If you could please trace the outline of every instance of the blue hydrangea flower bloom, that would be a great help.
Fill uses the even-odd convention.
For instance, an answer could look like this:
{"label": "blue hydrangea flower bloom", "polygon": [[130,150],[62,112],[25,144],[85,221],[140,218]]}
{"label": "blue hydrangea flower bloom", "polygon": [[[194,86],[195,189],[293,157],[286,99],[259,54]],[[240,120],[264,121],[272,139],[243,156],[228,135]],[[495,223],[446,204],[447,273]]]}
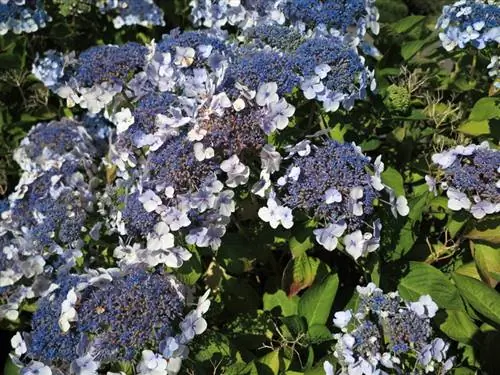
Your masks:
{"label": "blue hydrangea flower bloom", "polygon": [[164,14],[161,8],[157,6],[153,0],[99,0],[97,5],[101,13],[106,14],[114,15],[113,21],[114,27],[118,29],[125,25],[128,26],[134,25],[149,26],[165,26]]}
{"label": "blue hydrangea flower bloom", "polygon": [[65,368],[81,354],[76,351],[83,337],[94,354],[94,359],[103,362],[112,362],[135,359],[140,352],[146,348],[157,348],[162,340],[175,334],[173,329],[181,320],[185,308],[184,288],[176,279],[162,271],[149,271],[141,266],[134,266],[112,276],[112,281],[89,285],[79,292],[78,302],[75,306],[78,317],[69,331],[62,333],[59,322],[62,302],[67,298],[68,292],[79,284],[88,280],[88,276],[62,275],[56,281],[60,287],[50,295],[41,299],[32,320],[33,329],[29,342],[27,355],[31,358],[47,363],[52,363],[61,368]]}
{"label": "blue hydrangea flower bloom", "polygon": [[[308,156],[294,155],[285,175],[289,176],[294,168],[301,170],[297,178],[288,178],[287,182],[283,187],[283,193],[280,197],[285,205],[293,209],[300,209],[318,220],[329,222],[336,222],[345,220],[350,231],[358,229],[373,211],[373,201],[379,195],[371,183],[371,177],[367,170],[370,166],[370,159],[365,156],[352,144],[342,144],[332,140],[325,140],[322,145],[313,148]],[[361,198],[363,214],[358,216],[354,214],[350,195],[353,188],[362,188]],[[327,203],[326,194],[331,189],[336,189],[340,196],[337,202]]]}
{"label": "blue hydrangea flower bloom", "polygon": [[343,34],[347,33],[349,27],[360,27],[362,22],[367,15],[367,0],[329,0],[325,1],[317,0],[291,0],[289,1],[284,1],[283,10],[285,15],[292,23],[297,22],[301,22],[307,25],[312,29],[319,25],[323,25],[329,28],[333,28],[339,31]]}
{"label": "blue hydrangea flower bloom", "polygon": [[151,93],[146,95],[139,100],[132,112],[134,122],[121,137],[127,137],[137,147],[145,136],[150,134],[154,134],[157,129],[155,124],[156,116],[160,114],[166,115],[169,108],[176,100],[176,96],[170,93],[166,92],[164,93]]}
{"label": "blue hydrangea flower bloom", "polygon": [[125,202],[125,206],[122,212],[123,220],[126,226],[127,232],[130,236],[138,237],[145,236],[149,233],[153,232],[155,226],[159,221],[158,213],[152,212],[148,212],[144,209],[143,205],[139,200],[140,193],[135,192],[122,198]]}
{"label": "blue hydrangea flower bloom", "polygon": [[212,159],[200,161],[196,159],[192,144],[184,136],[178,136],[170,139],[165,142],[161,148],[149,154],[146,162],[145,185],[149,188],[154,189],[158,187],[173,187],[176,193],[184,193],[196,191],[206,182],[210,180],[219,166]]}
{"label": "blue hydrangea flower bloom", "polygon": [[300,79],[296,71],[295,66],[294,57],[286,52],[281,52],[270,50],[257,50],[243,47],[238,50],[238,54],[230,64],[227,71],[221,88],[227,92],[236,95],[240,93],[233,87],[237,82],[246,86],[251,90],[257,90],[262,84],[274,82],[278,85],[278,94],[281,96],[285,94],[291,93],[293,89],[299,85]]}
{"label": "blue hydrangea flower bloom", "polygon": [[367,88],[374,89],[374,82],[364,65],[364,61],[354,48],[344,41],[335,37],[317,36],[303,42],[296,50],[293,56],[294,63],[304,80],[300,85],[307,99],[317,98],[322,101],[326,110],[335,111],[341,103],[347,108],[352,107],[355,99],[361,99],[365,97]]}
{"label": "blue hydrangea flower bloom", "polygon": [[43,28],[51,19],[44,8],[44,0],[8,0],[0,2],[0,35],[4,35],[10,30],[16,34],[36,32],[39,28]]}
{"label": "blue hydrangea flower bloom", "polygon": [[213,115],[199,122],[199,128],[207,132],[202,141],[201,141],[205,147],[211,147],[215,149],[217,155],[227,158],[233,155],[237,155],[241,158],[248,155],[256,155],[266,142],[264,133],[262,129],[263,111],[258,108],[247,107],[240,111],[226,110],[223,116],[217,116]]}
{"label": "blue hydrangea flower bloom", "polygon": [[[69,244],[79,239],[81,235],[81,231],[87,216],[87,209],[93,198],[88,187],[80,183],[79,190],[70,186],[72,178],[78,171],[78,164],[68,162],[63,164],[59,170],[52,169],[46,172],[29,184],[23,198],[13,202],[11,209],[11,214],[14,219],[16,227],[30,229],[30,233],[35,244],[42,246],[50,246],[55,239],[64,244]],[[69,186],[58,186],[54,183],[54,179],[69,185]]]}
{"label": "blue hydrangea flower bloom", "polygon": [[484,0],[460,0],[451,5],[444,5],[442,14],[438,20],[436,26],[440,31],[439,35],[443,46],[447,51],[451,51],[457,47],[464,48],[469,44],[479,49],[485,48],[487,44],[492,43],[496,45],[500,42],[500,6],[492,2]]}
{"label": "blue hydrangea flower bloom", "polygon": [[77,67],[76,66],[75,78],[80,85],[89,87],[97,83],[108,82],[116,83],[121,85],[134,73],[144,67],[147,51],[147,47],[134,42],[130,42],[120,46],[108,45],[91,47],[79,55]]}
{"label": "blue hydrangea flower bloom", "polygon": [[304,40],[304,34],[295,28],[274,24],[263,24],[265,25],[260,25],[250,28],[245,31],[245,36],[249,38],[253,44],[259,45],[259,42],[276,49],[287,51],[294,51]]}
{"label": "blue hydrangea flower bloom", "polygon": [[377,35],[379,27],[377,21],[379,16],[374,0],[329,0],[325,1],[315,0],[268,0],[232,2],[225,0],[212,1],[204,0],[192,0],[190,4],[192,8],[192,17],[195,24],[210,27],[221,27],[227,24],[237,26],[243,29],[256,25],[275,23],[293,25],[302,28],[307,27],[313,29],[319,27],[334,29],[343,34],[349,32],[351,28],[356,29],[355,34],[363,38],[368,27]]}
{"label": "blue hydrangea flower bloom", "polygon": [[64,55],[54,50],[49,50],[44,53],[43,59],[38,55],[33,64],[32,72],[45,86],[49,87],[56,86],[64,74]]}
{"label": "blue hydrangea flower bloom", "polygon": [[197,51],[193,62],[193,66],[196,67],[202,66],[204,59],[200,56],[201,54],[199,49],[204,46],[211,46],[211,53],[225,54],[230,52],[229,48],[225,43],[225,41],[218,36],[209,33],[205,31],[196,30],[192,31],[185,31],[183,32],[178,29],[174,29],[169,34],[165,34],[162,39],[157,45],[157,49],[162,52],[170,52],[174,57],[176,53],[176,47],[189,47]]}
{"label": "blue hydrangea flower bloom", "polygon": [[83,335],[89,336],[97,353],[96,359],[107,362],[119,360],[131,360],[147,346],[156,348],[163,339],[172,335],[175,324],[179,322],[184,310],[184,297],[181,293],[183,287],[171,276],[162,271],[150,272],[141,267],[133,267],[125,272],[103,287],[89,287],[84,290],[77,310],[78,316],[76,331]]}
{"label": "blue hydrangea flower bloom", "polygon": [[[429,296],[421,296],[417,302],[406,302],[396,292],[385,294],[371,282],[367,287],[357,287],[360,297],[359,307],[355,313],[350,310],[335,313],[334,324],[343,331],[333,336],[338,340],[333,351],[340,367],[338,374],[349,374],[359,371],[370,374],[379,371],[389,371],[394,370],[399,373],[418,373],[432,369],[436,373],[443,374],[450,370],[453,364],[452,359],[447,359],[446,354],[449,345],[440,339],[433,339],[433,333],[430,319],[434,317],[438,307]],[[429,345],[441,349],[430,355],[421,355],[429,350]],[[325,362],[325,370],[327,374],[333,374],[330,363]]]}
{"label": "blue hydrangea flower bloom", "polygon": [[59,288],[47,297],[41,298],[38,302],[37,309],[33,315],[31,324],[33,328],[31,332],[31,338],[27,353],[30,358],[47,363],[53,362],[58,363],[63,363],[70,362],[77,358],[77,348],[80,338],[78,334],[72,331],[63,333],[58,323],[61,311],[61,305],[70,289],[75,287],[82,280],[78,276],[68,275],[61,275],[56,281]]}
{"label": "blue hydrangea flower bloom", "polygon": [[[493,214],[500,211],[500,152],[489,147],[488,142],[477,145],[459,146],[433,155],[432,159],[440,168],[442,173],[438,178],[448,197],[448,208],[457,211],[463,209],[470,211],[475,218],[480,219],[489,214]],[[436,191],[436,181],[431,178],[427,178],[431,185],[430,189]]]}

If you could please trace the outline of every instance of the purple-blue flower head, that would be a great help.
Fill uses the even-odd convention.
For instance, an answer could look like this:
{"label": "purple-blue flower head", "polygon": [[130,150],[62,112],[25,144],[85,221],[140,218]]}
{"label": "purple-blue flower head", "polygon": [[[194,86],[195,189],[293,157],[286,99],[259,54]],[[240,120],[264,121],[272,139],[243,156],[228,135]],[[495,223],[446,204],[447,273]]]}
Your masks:
{"label": "purple-blue flower head", "polygon": [[97,355],[96,359],[102,361],[130,360],[147,347],[157,348],[162,340],[172,335],[174,328],[179,321],[184,309],[184,298],[179,289],[181,285],[171,276],[162,271],[149,271],[141,267],[137,266],[124,271],[123,275],[115,276],[110,283],[102,287],[90,286],[83,291],[77,310],[78,314],[78,321],[76,325],[76,331],[83,335],[87,335],[95,347]]}
{"label": "purple-blue flower head", "polygon": [[200,161],[196,159],[193,149],[193,144],[187,140],[184,136],[177,136],[166,141],[159,149],[148,154],[144,179],[146,187],[153,189],[160,188],[173,187],[176,193],[184,193],[196,191],[206,182],[210,180],[219,166],[211,159]]}
{"label": "purple-blue flower head", "polygon": [[246,86],[250,89],[257,91],[262,84],[274,82],[278,85],[278,93],[280,96],[291,93],[293,89],[299,85],[300,79],[296,71],[294,58],[288,53],[271,50],[256,50],[244,47],[239,50],[237,55],[228,67],[222,87],[227,92],[238,96],[238,93],[234,86],[237,82]]}
{"label": "purple-blue flower head", "polygon": [[365,68],[362,59],[353,48],[338,38],[334,37],[325,37],[317,36],[302,43],[296,50],[294,54],[294,62],[302,76],[309,78],[317,75],[316,68],[321,65],[325,65],[330,68],[325,77],[320,80],[324,86],[333,92],[349,95],[357,92],[360,88],[358,87],[360,75],[365,73]]}
{"label": "purple-blue flower head", "polygon": [[203,119],[200,123],[200,128],[207,132],[202,141],[205,148],[210,147],[215,148],[217,155],[224,156],[224,159],[228,158],[233,155],[237,155],[242,158],[241,154],[252,155],[256,155],[266,142],[264,133],[261,124],[263,120],[264,113],[260,108],[249,107],[237,112],[231,109],[226,110],[222,116],[212,115],[208,119]]}
{"label": "purple-blue flower head", "polygon": [[327,26],[329,28],[333,28],[345,34],[351,26],[357,27],[360,22],[367,16],[366,6],[366,0],[290,0],[284,2],[283,10],[286,17],[291,23],[299,22],[303,22],[311,28],[321,25]]}
{"label": "purple-blue flower head", "polygon": [[147,47],[134,42],[130,42],[120,46],[110,45],[94,46],[81,53],[78,59],[78,63],[75,74],[75,78],[80,85],[88,87],[104,82],[110,82],[118,84],[122,84],[132,77],[130,76],[144,67],[146,59]]}
{"label": "purple-blue flower head", "polygon": [[[370,165],[370,159],[360,153],[356,146],[352,144],[342,144],[332,140],[327,140],[317,147],[313,147],[308,156],[293,155],[291,163],[285,175],[290,176],[295,172],[295,177],[289,178],[287,183],[282,188],[284,194],[279,196],[287,207],[304,210],[307,214],[319,220],[323,220],[329,223],[345,220],[349,231],[357,230],[366,219],[373,211],[373,201],[378,196],[377,191],[371,186],[371,179],[368,169]],[[334,190],[337,197],[330,202],[327,195]],[[360,205],[362,212],[354,212],[353,205]],[[355,188],[359,191],[354,201],[351,194]]]}

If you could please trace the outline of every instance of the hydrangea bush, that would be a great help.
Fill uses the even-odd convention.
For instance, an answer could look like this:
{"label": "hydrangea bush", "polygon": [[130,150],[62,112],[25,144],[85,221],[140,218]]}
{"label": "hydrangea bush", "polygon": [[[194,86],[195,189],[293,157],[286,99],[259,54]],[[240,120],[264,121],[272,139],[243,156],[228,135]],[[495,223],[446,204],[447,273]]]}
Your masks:
{"label": "hydrangea bush", "polygon": [[84,375],[254,374],[279,375],[495,373],[500,339],[498,228],[500,197],[498,62],[499,5],[496,1],[464,0],[443,6],[441,14],[411,15],[391,23],[390,7],[371,0],[306,0],[38,1],[0,0],[0,364],[5,374]]}

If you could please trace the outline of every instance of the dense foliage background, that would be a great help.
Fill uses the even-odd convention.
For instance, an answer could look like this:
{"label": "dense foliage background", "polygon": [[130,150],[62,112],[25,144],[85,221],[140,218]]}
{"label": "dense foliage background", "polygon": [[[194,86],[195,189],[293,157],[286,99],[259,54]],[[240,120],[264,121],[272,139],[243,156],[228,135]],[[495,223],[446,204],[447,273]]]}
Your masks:
{"label": "dense foliage background", "polygon": [[[399,195],[406,196],[410,210],[408,216],[395,218],[388,213],[380,212],[383,228],[379,250],[356,262],[345,252],[327,251],[315,242],[311,222],[297,220],[291,229],[264,227],[257,215],[258,205],[249,197],[242,199],[218,251],[190,246],[193,257],[174,273],[181,281],[202,291],[210,287],[212,304],[206,318],[209,329],[192,343],[189,359],[185,360],[181,374],[324,374],[323,360],[332,360],[333,333],[338,331],[331,322],[335,312],[356,306],[356,286],[374,282],[386,292],[397,290],[404,299],[415,302],[421,295],[430,295],[440,308],[433,322],[436,334],[450,342],[449,354],[455,356],[453,374],[498,373],[500,340],[500,296],[498,286],[500,278],[500,234],[498,213],[477,220],[469,212],[449,210],[445,194],[435,196],[426,183],[425,176],[433,173],[431,155],[456,146],[487,141],[492,149],[498,149],[500,137],[500,105],[498,93],[486,68],[491,57],[477,49],[458,49],[448,52],[442,48],[435,25],[445,1],[397,0],[376,0],[380,13],[380,32],[372,41],[381,53],[377,58],[367,57],[367,65],[375,69],[377,90],[355,104],[353,109],[326,113],[316,104],[297,108],[295,126],[286,136],[295,141],[319,131],[340,142],[354,142],[373,159],[382,154],[386,168],[381,180]],[[0,201],[14,191],[19,178],[19,168],[13,160],[13,151],[35,124],[83,113],[79,107],[67,108],[64,100],[49,91],[32,73],[32,65],[38,55],[50,49],[66,52],[81,51],[98,44],[122,44],[129,41],[147,43],[174,28],[191,29],[188,0],[157,0],[157,4],[164,10],[166,25],[148,28],[137,26],[115,29],[107,17],[92,9],[81,13],[63,8],[70,1],[46,2],[53,20],[47,27],[31,34],[7,34],[0,36]],[[0,363],[7,361],[11,337],[15,331],[28,329],[33,306],[28,306],[17,321],[0,321]],[[4,374],[11,375],[18,370],[7,362]]]}

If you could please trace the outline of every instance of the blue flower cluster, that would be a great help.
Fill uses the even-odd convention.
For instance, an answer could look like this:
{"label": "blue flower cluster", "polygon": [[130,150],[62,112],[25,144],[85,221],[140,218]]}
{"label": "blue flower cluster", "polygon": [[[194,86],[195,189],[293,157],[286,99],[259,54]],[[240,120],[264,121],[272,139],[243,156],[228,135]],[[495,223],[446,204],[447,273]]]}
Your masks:
{"label": "blue flower cluster", "polygon": [[44,28],[51,19],[44,8],[44,0],[0,0],[0,35],[4,35],[10,30],[16,34],[27,33],[31,33],[35,32],[41,28]]}
{"label": "blue flower cluster", "polygon": [[288,155],[285,159],[290,161],[284,176],[279,177],[275,185],[276,191],[271,187],[270,174],[278,170],[281,159],[280,153],[266,151],[262,153],[263,162],[262,182],[254,188],[254,193],[268,197],[267,206],[259,209],[259,217],[274,228],[280,225],[288,229],[293,225],[292,210],[300,211],[316,222],[319,227],[314,232],[317,242],[330,252],[339,246],[339,240],[343,238],[345,251],[356,260],[379,248],[381,224],[378,219],[373,222],[372,232],[363,233],[362,230],[368,220],[373,217],[375,200],[379,199],[381,190],[386,190],[390,197],[392,214],[406,216],[409,210],[405,196],[396,197],[392,189],[382,183],[381,176],[385,166],[378,157],[373,164],[355,144],[342,144],[332,140],[327,140],[317,147],[308,140],[304,140],[293,146],[288,148]]}
{"label": "blue flower cluster", "polygon": [[326,111],[336,111],[341,103],[348,110],[353,107],[355,100],[365,98],[367,87],[374,91],[376,86],[373,74],[364,65],[364,59],[358,55],[357,50],[337,37],[327,36],[317,36],[302,43],[295,52],[294,59],[302,77],[301,88],[306,98],[311,99],[316,98],[322,102]]}
{"label": "blue flower cluster", "polygon": [[392,371],[396,373],[427,373],[431,371],[435,374],[443,374],[450,370],[453,364],[453,358],[447,359],[446,355],[449,345],[440,338],[432,338],[433,334],[430,319],[434,317],[438,308],[429,295],[421,296],[417,302],[406,302],[396,292],[385,294],[372,283],[365,287],[356,287],[360,297],[359,307],[355,313],[351,310],[335,312],[333,323],[343,332],[335,335],[337,342],[334,349],[334,355],[338,360],[339,368],[335,371],[333,365],[327,361],[324,365],[326,375],[363,373],[367,375],[385,373]]}
{"label": "blue flower cluster", "polygon": [[33,316],[31,333],[24,333],[16,338],[18,346],[23,343],[22,350],[16,350],[17,357],[22,356],[22,363],[29,363],[23,371],[29,371],[34,363],[40,363],[54,372],[82,374],[94,374],[102,366],[122,360],[130,361],[140,374],[150,374],[143,369],[150,352],[158,352],[155,357],[164,361],[165,373],[177,374],[181,362],[188,353],[187,345],[195,335],[201,334],[206,328],[206,323],[203,317],[209,306],[206,295],[199,299],[197,308],[186,314],[185,309],[187,302],[186,288],[172,276],[161,270],[148,270],[141,265],[122,269],[92,270],[85,274],[61,274],[56,280],[57,288],[39,300],[37,309]]}
{"label": "blue flower cluster", "polygon": [[292,25],[300,30],[320,28],[330,29],[343,34],[350,32],[352,27],[356,30],[354,34],[362,38],[369,27],[376,35],[379,29],[378,22],[378,14],[374,0],[329,0],[325,1],[315,0],[281,0],[241,1],[219,0],[215,1],[201,0],[192,0],[190,4],[192,8],[192,16],[194,24],[211,28],[220,28],[227,24],[236,26],[244,30],[257,25],[267,24]]}
{"label": "blue flower cluster", "polygon": [[[0,313],[0,317],[17,318],[15,313],[24,299],[38,296],[50,287],[50,276],[54,270],[70,267],[74,264],[75,258],[81,256],[84,232],[91,229],[86,222],[96,202],[96,196],[93,186],[93,181],[96,173],[95,160],[102,156],[94,146],[94,141],[81,123],[69,120],[63,120],[39,124],[33,127],[14,154],[15,159],[23,172],[14,192],[10,195],[8,208],[2,212],[0,223],[0,235],[5,242],[0,248],[0,257],[8,260],[0,270],[1,287],[12,286],[12,293],[7,300],[12,309]],[[13,286],[22,279],[18,286]]]}
{"label": "blue flower cluster", "polygon": [[458,146],[433,155],[432,160],[439,168],[439,172],[435,178],[427,175],[426,179],[430,190],[437,194],[437,183],[445,191],[448,198],[448,208],[455,211],[465,210],[470,212],[477,219],[481,219],[488,215],[500,212],[500,151],[491,148],[486,141],[479,145]]}
{"label": "blue flower cluster", "polygon": [[262,83],[271,82],[275,82],[278,86],[278,95],[290,94],[300,83],[300,78],[295,69],[295,64],[293,56],[289,53],[272,50],[245,48],[241,48],[236,56],[228,68],[223,86],[228,92],[232,94],[238,90],[233,86],[238,82],[246,86],[252,90],[256,90]]}
{"label": "blue flower cluster", "polygon": [[[148,27],[153,26],[165,26],[164,15],[162,9],[155,4],[154,0],[92,0],[89,5],[95,5],[100,12],[111,16],[114,27],[118,29],[124,26],[140,25]],[[4,35],[11,30],[16,34],[25,33],[32,33],[42,28],[46,27],[47,23],[51,21],[52,17],[45,11],[45,0],[0,0],[0,35]]]}
{"label": "blue flower cluster", "polygon": [[46,50],[43,57],[37,56],[33,64],[32,71],[33,75],[39,80],[47,87],[50,88],[56,85],[63,76],[64,72],[65,58],[63,54],[58,52],[54,50]]}
{"label": "blue flower cluster", "polygon": [[161,8],[157,6],[153,0],[97,0],[96,5],[101,13],[113,16],[113,24],[116,29],[119,29],[124,26],[138,25],[145,26],[165,26],[164,14]]}
{"label": "blue flower cluster", "polygon": [[449,5],[444,6],[442,13],[436,24],[436,28],[440,30],[439,36],[443,46],[447,51],[451,51],[457,47],[464,48],[469,44],[479,49],[483,49],[490,43],[497,47],[500,42],[500,7],[497,1],[487,0],[461,0]]}

